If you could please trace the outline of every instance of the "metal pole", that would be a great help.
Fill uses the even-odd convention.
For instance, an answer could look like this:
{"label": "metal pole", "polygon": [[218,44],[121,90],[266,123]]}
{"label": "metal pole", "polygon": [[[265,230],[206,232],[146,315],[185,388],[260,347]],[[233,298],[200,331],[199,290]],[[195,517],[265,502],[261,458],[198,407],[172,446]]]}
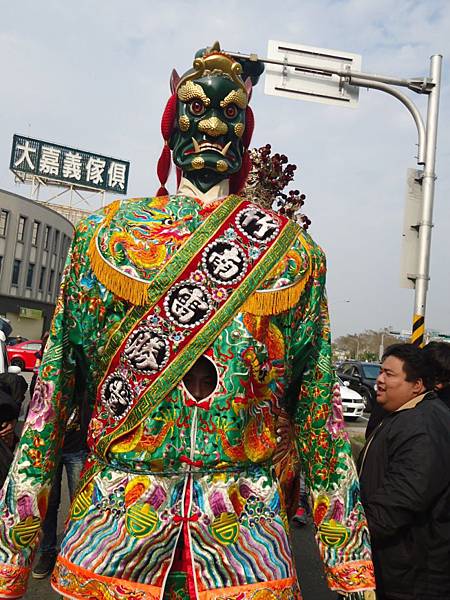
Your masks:
{"label": "metal pole", "polygon": [[395,97],[404,104],[411,114],[415,122],[418,134],[418,149],[417,162],[420,166],[425,164],[425,157],[426,147],[425,143],[426,137],[425,132],[425,128],[422,117],[419,110],[409,97],[398,90],[384,83],[376,82],[370,82],[351,76],[351,84],[360,87],[365,87],[369,89],[376,89],[387,93]]}
{"label": "metal pole", "polygon": [[425,324],[426,296],[428,287],[432,224],[434,193],[437,132],[442,60],[442,55],[433,55],[430,60],[430,76],[434,85],[429,94],[427,112],[425,155],[425,163],[422,182],[422,189],[423,193],[421,218],[419,226],[418,268],[415,283],[415,298],[411,342],[423,347]]}
{"label": "metal pole", "polygon": [[381,340],[379,348],[379,362],[381,362],[384,352],[384,342],[385,332],[382,332],[381,336]]}
{"label": "metal pole", "polygon": [[294,68],[299,71],[304,71],[305,73],[326,74],[333,74],[338,76],[344,80],[353,78],[353,77],[368,81],[379,82],[394,85],[406,87],[417,93],[429,93],[433,84],[426,78],[417,77],[407,79],[353,71],[349,71],[336,68],[322,66],[315,68],[310,65],[299,63],[278,60],[259,57],[257,54],[246,54],[237,52],[223,51],[227,54],[235,58],[247,59],[254,62],[259,61],[265,63]]}

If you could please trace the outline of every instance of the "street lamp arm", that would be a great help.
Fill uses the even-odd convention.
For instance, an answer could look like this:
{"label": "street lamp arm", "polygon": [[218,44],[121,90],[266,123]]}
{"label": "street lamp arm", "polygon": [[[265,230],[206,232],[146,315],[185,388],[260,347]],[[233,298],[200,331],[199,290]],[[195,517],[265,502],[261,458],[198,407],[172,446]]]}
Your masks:
{"label": "street lamp arm", "polygon": [[[345,80],[353,79],[353,75],[365,82],[377,82],[406,87],[417,93],[424,94],[429,94],[436,84],[428,78],[415,77],[407,79],[382,75],[359,72],[353,72],[349,69],[336,68],[324,66],[321,66],[314,70],[314,73],[321,74],[336,75]],[[310,64],[308,65],[297,62],[284,61],[275,59],[263,58],[254,53],[248,54],[238,52],[224,51],[227,54],[237,59],[245,59],[254,62],[258,61],[267,64],[277,65],[283,67],[292,67],[299,71],[303,70],[309,74],[313,70]],[[372,87],[368,85],[360,84],[366,87]]]}
{"label": "street lamp arm", "polygon": [[402,102],[410,112],[416,124],[418,135],[418,150],[417,163],[420,165],[424,165],[426,160],[425,151],[425,126],[419,110],[411,99],[400,91],[384,83],[372,81],[370,82],[364,79],[360,79],[351,75],[350,78],[350,84],[353,85],[380,90],[392,95]]}

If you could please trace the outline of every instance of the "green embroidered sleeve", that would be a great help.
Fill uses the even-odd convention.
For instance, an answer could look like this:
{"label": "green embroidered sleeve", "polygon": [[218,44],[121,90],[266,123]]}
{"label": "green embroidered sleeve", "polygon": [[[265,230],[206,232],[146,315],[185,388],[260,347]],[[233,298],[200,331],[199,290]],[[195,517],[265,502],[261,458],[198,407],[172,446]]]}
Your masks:
{"label": "green embroidered sleeve", "polygon": [[294,363],[301,381],[297,386],[298,396],[295,412],[295,421],[300,459],[313,505],[313,517],[317,532],[316,536],[324,564],[329,587],[342,593],[356,592],[375,588],[367,524],[359,496],[359,484],[348,437],[345,431],[339,391],[332,364],[330,332],[325,287],[326,264],[324,254],[320,248],[313,244],[310,256],[312,265],[310,282],[304,293],[297,315],[296,339],[293,347]]}
{"label": "green embroidered sleeve", "polygon": [[85,255],[82,244],[75,239],[64,271],[61,290],[54,316],[38,379],[24,428],[9,475],[0,495],[0,597],[19,598],[25,593],[30,567],[39,538],[41,523],[45,516],[51,484],[63,440],[65,425],[73,407],[77,347],[81,342],[80,319],[76,291],[83,268]]}

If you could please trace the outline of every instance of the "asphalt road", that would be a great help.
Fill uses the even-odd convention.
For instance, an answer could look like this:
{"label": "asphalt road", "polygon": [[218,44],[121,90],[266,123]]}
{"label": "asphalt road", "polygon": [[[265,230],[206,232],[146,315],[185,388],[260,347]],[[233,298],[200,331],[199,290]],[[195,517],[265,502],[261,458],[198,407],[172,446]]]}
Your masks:
{"label": "asphalt road", "polygon": [[[317,546],[314,539],[314,530],[310,521],[305,527],[292,527],[292,541],[298,576],[304,600],[337,600],[337,595],[329,590],[325,582],[325,577]],[[53,591],[50,585],[49,578],[42,580],[35,580],[30,578],[29,587],[24,600],[55,600],[61,597]],[[58,522],[58,535],[62,536],[65,518],[69,508],[69,501],[66,480],[63,484],[61,507]],[[347,423],[347,430],[352,434],[363,435],[368,419],[366,415],[354,422]],[[23,373],[29,383],[32,373]]]}

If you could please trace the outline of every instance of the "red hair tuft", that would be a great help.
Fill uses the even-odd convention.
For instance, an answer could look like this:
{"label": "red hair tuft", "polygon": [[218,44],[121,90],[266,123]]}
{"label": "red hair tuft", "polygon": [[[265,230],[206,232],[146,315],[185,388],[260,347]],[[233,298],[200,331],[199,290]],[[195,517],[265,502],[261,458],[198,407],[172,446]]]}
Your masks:
{"label": "red hair tuft", "polygon": [[254,129],[254,117],[252,109],[247,105],[246,112],[246,124],[244,132],[242,139],[243,144],[245,148],[249,148]]}
{"label": "red hair tuft", "polygon": [[169,174],[171,165],[171,152],[167,142],[164,145],[164,146],[157,165],[157,173],[161,186],[158,191],[156,195],[158,196],[167,195],[168,193],[165,187]]}
{"label": "red hair tuft", "polygon": [[176,118],[177,102],[177,97],[174,93],[169,99],[166,105],[161,121],[161,132],[164,140],[168,141],[174,128]]}
{"label": "red hair tuft", "polygon": [[165,186],[169,175],[171,166],[171,153],[168,142],[175,125],[177,106],[177,97],[175,93],[168,99],[161,121],[161,132],[165,143],[157,165],[157,174],[161,185],[156,195],[158,196],[169,195]]}

